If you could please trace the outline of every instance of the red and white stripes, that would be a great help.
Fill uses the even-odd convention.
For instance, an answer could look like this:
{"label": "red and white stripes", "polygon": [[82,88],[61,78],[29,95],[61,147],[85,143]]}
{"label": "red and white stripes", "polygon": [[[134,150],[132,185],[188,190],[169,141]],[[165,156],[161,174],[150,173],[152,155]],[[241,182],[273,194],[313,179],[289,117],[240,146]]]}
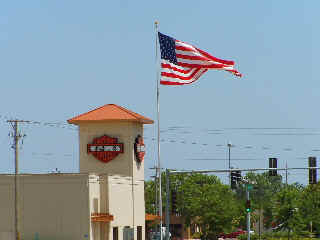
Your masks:
{"label": "red and white stripes", "polygon": [[180,85],[189,84],[195,81],[203,74],[209,69],[224,70],[230,72],[239,77],[243,76],[234,68],[234,62],[226,60],[219,59],[191,45],[181,41],[175,39],[175,49],[177,64],[170,63],[169,60],[161,59],[161,78],[160,83],[164,85]]}

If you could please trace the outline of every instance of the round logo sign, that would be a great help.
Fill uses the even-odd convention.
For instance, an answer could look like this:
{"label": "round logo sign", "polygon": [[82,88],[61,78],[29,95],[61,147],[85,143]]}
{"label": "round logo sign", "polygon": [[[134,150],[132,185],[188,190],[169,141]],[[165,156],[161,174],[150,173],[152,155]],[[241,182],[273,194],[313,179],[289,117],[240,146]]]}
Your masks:
{"label": "round logo sign", "polygon": [[136,161],[140,163],[141,162],[144,160],[145,152],[145,145],[143,139],[141,135],[138,135],[135,140],[134,148],[135,152]]}

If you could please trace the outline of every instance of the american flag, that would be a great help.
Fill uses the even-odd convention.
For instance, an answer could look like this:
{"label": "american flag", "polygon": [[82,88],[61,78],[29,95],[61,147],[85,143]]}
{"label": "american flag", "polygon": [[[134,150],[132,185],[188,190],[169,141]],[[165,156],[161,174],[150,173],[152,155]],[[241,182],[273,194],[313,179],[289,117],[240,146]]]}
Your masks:
{"label": "american flag", "polygon": [[159,41],[160,45],[161,59],[161,75],[160,84],[167,85],[180,85],[189,84],[197,80],[203,74],[209,69],[224,70],[229,72],[239,77],[243,76],[234,68],[234,61],[223,60],[212,56],[204,51],[201,50],[189,44],[175,39],[158,32]]}

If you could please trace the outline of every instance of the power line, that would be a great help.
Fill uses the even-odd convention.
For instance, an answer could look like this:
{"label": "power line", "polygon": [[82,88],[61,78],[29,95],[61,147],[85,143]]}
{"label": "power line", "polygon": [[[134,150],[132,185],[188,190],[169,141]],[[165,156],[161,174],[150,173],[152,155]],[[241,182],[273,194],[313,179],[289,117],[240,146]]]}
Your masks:
{"label": "power line", "polygon": [[[280,171],[299,170],[319,169],[320,169],[320,167],[295,167],[293,168],[248,168],[236,169],[238,171],[245,172],[264,171],[275,170]],[[183,174],[204,173],[226,173],[234,171],[235,169],[224,169],[216,170],[218,169],[208,170],[173,170],[169,169],[171,175],[172,174]]]}
{"label": "power line", "polygon": [[[77,130],[77,127],[73,126],[70,125],[70,124],[63,122],[49,122],[41,121],[29,120],[24,122],[30,125],[40,125],[50,127],[60,128],[73,130]],[[9,119],[13,119],[7,116],[1,115],[0,115],[0,120],[1,118],[5,121],[3,122],[7,122]]]}
{"label": "power line", "polygon": [[[225,158],[190,158],[185,160],[198,161],[226,161],[229,159]],[[263,161],[266,159],[256,158],[232,158],[231,161],[235,161],[233,160],[240,161]]]}
{"label": "power line", "polygon": [[[267,127],[263,127],[257,128],[249,127],[247,128],[229,128],[209,129],[205,129],[199,130],[208,134],[215,134],[236,133],[246,131],[250,132],[260,130],[276,130],[278,131],[283,130],[287,131],[316,130],[320,130],[320,128],[308,128],[302,127],[298,128],[288,127],[272,127],[274,128]],[[224,147],[226,144],[215,144],[192,140],[187,141],[176,137],[171,137],[167,138],[162,138],[160,143],[180,144],[189,145],[187,144],[204,147],[211,147],[213,144],[217,147]],[[33,121],[25,121],[29,125],[27,126],[34,125],[72,130],[76,130],[79,128],[71,126],[65,122],[60,122],[37,121],[31,120]],[[288,152],[296,150],[294,148],[290,147],[279,149],[280,148],[275,149],[271,146],[261,145],[263,146],[244,145],[236,147],[240,150],[242,149],[249,150],[280,151]],[[187,134],[195,132],[193,128],[189,126],[170,126],[165,129],[160,131],[169,133],[171,132],[175,134]],[[266,133],[269,135],[275,134],[278,135],[289,135],[286,133]],[[310,134],[308,133],[289,133],[290,136],[298,134],[300,136],[304,134]],[[154,141],[157,139],[154,137],[150,137],[146,136],[145,139],[149,139],[150,141]],[[0,119],[10,119],[9,117],[4,115],[0,115]],[[320,150],[315,147],[310,151],[315,152],[320,152]],[[202,161],[210,161],[209,159],[194,159],[195,162],[197,160]],[[251,159],[242,159],[239,161],[250,161]],[[212,161],[220,161],[216,159],[212,159]],[[310,133],[312,135],[319,133]],[[148,128],[145,130],[149,130],[152,128]],[[252,160],[260,160],[258,159],[252,159]],[[259,132],[254,134],[260,134]],[[188,160],[193,160],[192,158]]]}
{"label": "power line", "polygon": [[[302,127],[298,128],[288,127],[273,127],[275,128],[266,127],[254,128],[249,127],[245,128],[232,128],[210,129],[205,129],[201,131],[205,132],[210,135],[213,134],[223,134],[226,130],[229,134],[231,129],[234,134],[234,130],[248,130],[249,132],[253,130],[320,130],[319,128],[308,128]],[[41,125],[43,126],[59,128],[73,130],[77,130],[77,127],[70,126],[70,125],[64,122],[53,122],[33,121],[34,120],[26,122],[31,125]],[[180,140],[177,138],[172,138],[172,137],[167,140],[162,138],[159,142],[166,143],[176,143],[198,145],[207,146],[212,144],[203,142],[201,143],[194,141],[187,142],[186,140]],[[175,135],[177,130],[186,129],[190,129],[187,131],[177,132],[180,134],[189,134],[195,132],[189,130],[193,128],[189,126],[171,126],[166,129],[160,131],[163,133],[173,131]],[[280,135],[287,136],[316,135],[320,135],[320,133],[316,133],[311,133],[254,133],[254,135]],[[251,145],[247,146],[238,146],[247,149],[255,149],[259,148],[254,146]],[[264,150],[270,150],[270,147],[261,146],[263,147],[258,147]],[[7,119],[11,119],[8,117],[0,114],[0,118]],[[294,149],[292,149],[286,148],[282,151],[290,151]],[[155,137],[151,137],[151,141],[155,141],[156,139]],[[223,144],[216,144],[217,147],[225,145]],[[320,149],[314,149],[311,151],[320,151]],[[150,138],[147,135],[145,138],[146,139]]]}

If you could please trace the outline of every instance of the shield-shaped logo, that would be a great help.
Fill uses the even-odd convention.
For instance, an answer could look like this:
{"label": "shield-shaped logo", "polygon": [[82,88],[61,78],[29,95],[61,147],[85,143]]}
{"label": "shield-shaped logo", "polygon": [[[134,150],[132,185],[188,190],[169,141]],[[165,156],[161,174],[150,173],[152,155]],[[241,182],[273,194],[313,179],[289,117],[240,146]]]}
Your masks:
{"label": "shield-shaped logo", "polygon": [[118,139],[116,138],[112,138],[106,135],[94,139],[92,143],[93,144],[87,144],[87,150],[88,154],[92,154],[94,157],[103,162],[106,163],[112,160],[116,157],[121,153],[123,153],[123,143],[118,143]]}
{"label": "shield-shaped logo", "polygon": [[143,139],[141,135],[138,135],[135,140],[134,149],[135,151],[136,161],[140,163],[141,162],[144,160],[145,152],[145,145]]}

